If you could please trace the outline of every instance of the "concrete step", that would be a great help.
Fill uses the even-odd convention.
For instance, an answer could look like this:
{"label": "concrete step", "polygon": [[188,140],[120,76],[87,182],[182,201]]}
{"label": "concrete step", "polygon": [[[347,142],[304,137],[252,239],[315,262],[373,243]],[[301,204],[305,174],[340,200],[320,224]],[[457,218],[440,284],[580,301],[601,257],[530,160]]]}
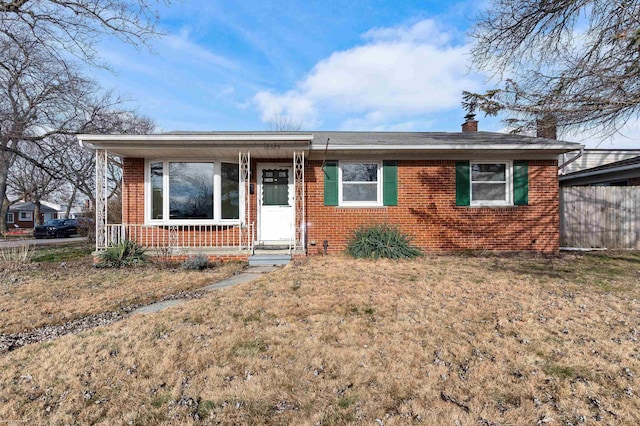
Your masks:
{"label": "concrete step", "polygon": [[269,251],[267,252],[289,250],[290,246],[289,244],[277,245],[256,244],[254,248],[257,252],[258,250],[263,251]]}
{"label": "concrete step", "polygon": [[292,257],[288,254],[268,254],[258,253],[249,257],[249,266],[264,266],[285,265],[289,263]]}
{"label": "concrete step", "polygon": [[289,255],[291,251],[287,248],[288,249],[272,249],[264,250],[266,249],[255,248],[253,254],[253,255],[276,256],[285,255]]}

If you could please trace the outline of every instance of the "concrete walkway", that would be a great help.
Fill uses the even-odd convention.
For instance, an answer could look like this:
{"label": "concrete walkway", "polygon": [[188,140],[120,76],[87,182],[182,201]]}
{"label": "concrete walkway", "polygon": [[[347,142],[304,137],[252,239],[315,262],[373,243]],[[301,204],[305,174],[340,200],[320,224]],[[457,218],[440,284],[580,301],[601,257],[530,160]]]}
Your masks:
{"label": "concrete walkway", "polygon": [[[246,269],[240,273],[199,289],[198,291],[206,291],[208,292],[225,288],[240,284],[246,283],[255,280],[261,276],[279,269],[279,267],[271,266],[254,266]],[[173,299],[169,300],[163,301],[140,307],[131,312],[131,314],[146,313],[155,313],[170,307],[176,306],[193,299]]]}
{"label": "concrete walkway", "polygon": [[0,248],[14,248],[23,246],[27,245],[32,246],[41,246],[64,245],[77,242],[86,241],[86,237],[72,237],[68,238],[53,238],[49,239],[21,238],[12,238],[0,239]]}

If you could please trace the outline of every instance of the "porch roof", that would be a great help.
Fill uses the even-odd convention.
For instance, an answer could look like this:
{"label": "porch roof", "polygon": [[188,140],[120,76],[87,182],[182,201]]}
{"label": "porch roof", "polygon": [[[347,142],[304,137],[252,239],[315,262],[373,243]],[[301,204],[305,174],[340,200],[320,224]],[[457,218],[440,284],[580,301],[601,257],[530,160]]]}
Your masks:
{"label": "porch roof", "polygon": [[583,144],[520,135],[486,132],[345,132],[316,131],[312,132],[174,132],[151,135],[78,135],[81,145],[94,149],[102,149],[126,157],[191,157],[210,156],[231,157],[242,151],[250,151],[253,158],[280,158],[292,156],[293,151],[315,152],[318,156],[326,152],[356,155],[371,153],[403,155],[422,154],[451,156],[500,153],[514,155],[542,155],[551,157],[563,153],[581,149]]}
{"label": "porch roof", "polygon": [[274,159],[292,156],[294,151],[308,151],[314,135],[308,133],[276,132],[220,132],[212,133],[190,132],[172,132],[159,134],[141,135],[77,135],[81,146],[94,150],[101,149],[123,157],[147,158],[152,157],[178,157],[189,158],[210,157],[229,158],[236,157],[239,152],[250,151],[254,157]]}

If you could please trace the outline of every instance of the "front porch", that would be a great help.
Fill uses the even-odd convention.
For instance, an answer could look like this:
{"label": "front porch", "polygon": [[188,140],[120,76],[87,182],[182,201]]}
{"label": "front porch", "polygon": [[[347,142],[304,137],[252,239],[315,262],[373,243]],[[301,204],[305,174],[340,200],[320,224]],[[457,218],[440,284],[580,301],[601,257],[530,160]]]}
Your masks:
{"label": "front porch", "polygon": [[[282,248],[291,255],[305,254],[306,241],[305,210],[305,154],[308,150],[311,136],[266,134],[257,140],[254,134],[251,141],[236,134],[223,136],[209,137],[202,135],[184,135],[191,143],[168,145],[161,143],[164,135],[120,136],[132,143],[126,145],[116,136],[93,135],[81,137],[81,143],[88,144],[96,151],[96,251],[102,251],[130,239],[154,254],[182,257],[194,254],[204,254],[211,257],[247,257],[262,248]],[[177,176],[176,165],[196,169],[204,164],[212,170],[205,191],[209,198],[203,207],[191,215],[185,214],[173,203],[190,202],[191,193],[185,183],[202,184],[191,179],[202,178],[195,173]],[[111,154],[122,158],[122,223],[109,223],[107,209],[112,184],[107,176]],[[229,156],[235,149],[235,157]],[[232,167],[237,162],[237,170]]]}
{"label": "front porch", "polygon": [[[174,225],[170,226],[135,224],[111,224],[105,223],[105,237],[96,240],[96,250],[99,251],[116,246],[126,240],[134,241],[139,245],[159,254],[168,253],[175,255],[206,254],[232,255],[237,254],[253,254],[255,237],[255,227],[252,223],[246,226],[242,225]],[[294,249],[292,240],[291,250]]]}

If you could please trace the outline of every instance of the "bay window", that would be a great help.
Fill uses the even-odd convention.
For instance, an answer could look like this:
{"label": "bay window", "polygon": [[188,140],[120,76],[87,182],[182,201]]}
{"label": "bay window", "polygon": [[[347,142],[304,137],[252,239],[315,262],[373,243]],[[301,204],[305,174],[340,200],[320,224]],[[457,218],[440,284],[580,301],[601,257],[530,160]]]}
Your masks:
{"label": "bay window", "polygon": [[195,223],[208,224],[239,219],[239,172],[237,163],[217,161],[150,161],[147,166],[146,205],[145,213],[148,221],[152,223]]}

